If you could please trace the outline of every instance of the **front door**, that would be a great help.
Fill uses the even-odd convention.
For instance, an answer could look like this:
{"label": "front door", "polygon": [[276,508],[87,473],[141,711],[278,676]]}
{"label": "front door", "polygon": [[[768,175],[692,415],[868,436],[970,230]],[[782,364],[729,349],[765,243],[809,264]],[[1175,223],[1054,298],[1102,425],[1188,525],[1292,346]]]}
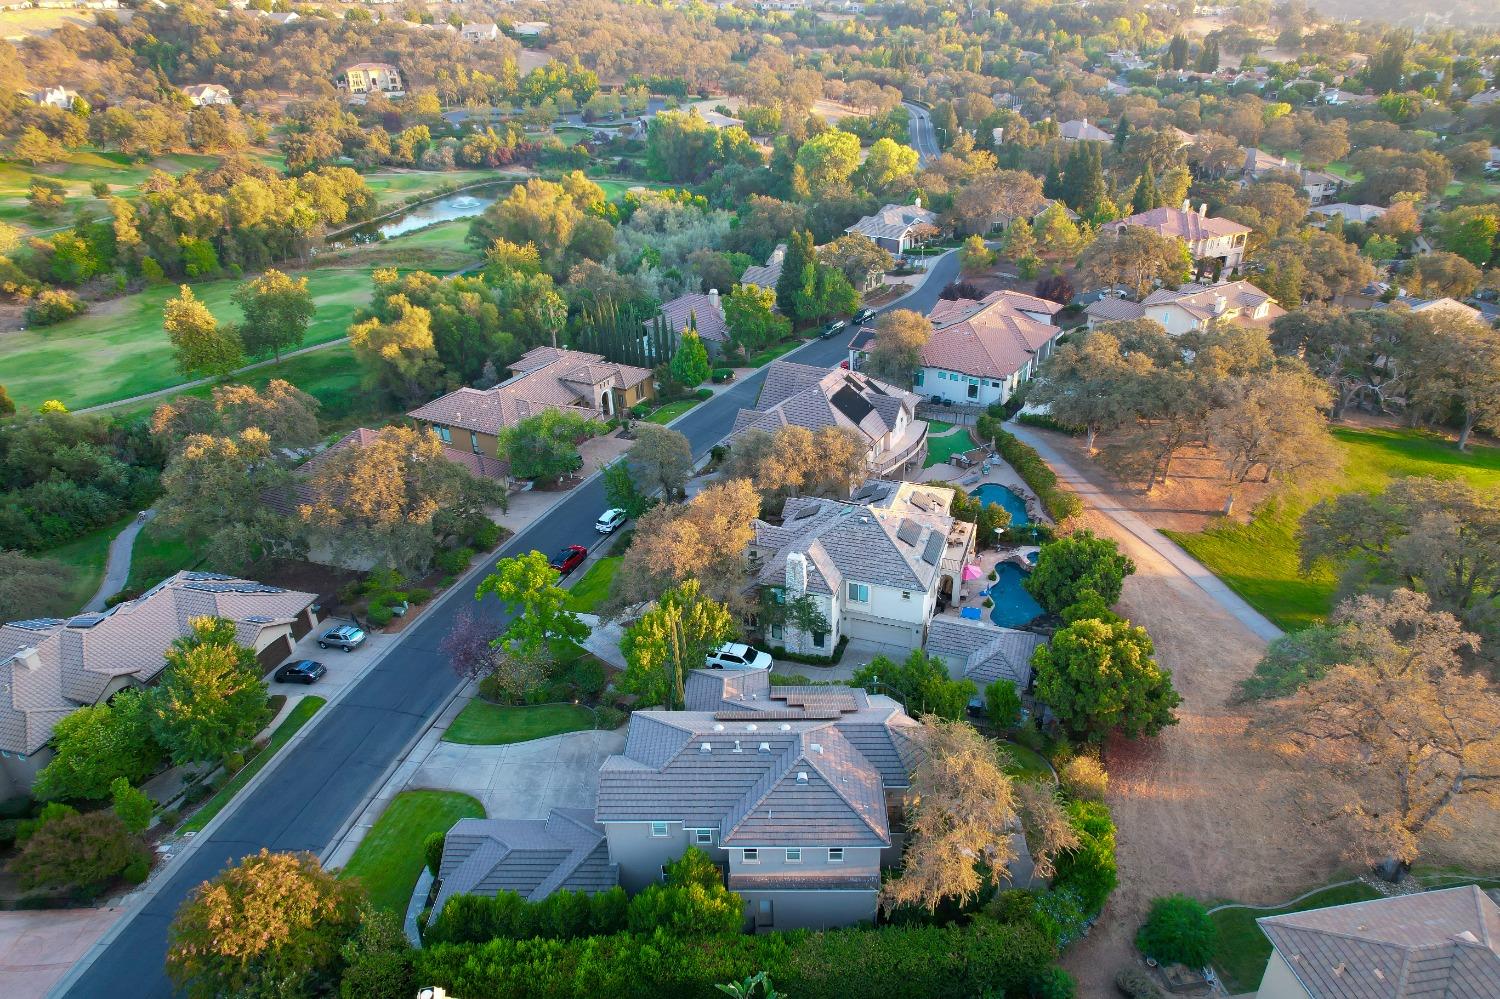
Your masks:
{"label": "front door", "polygon": [[755,925],[757,930],[774,928],[773,902],[769,899],[758,899],[755,917]]}
{"label": "front door", "polygon": [[979,392],[979,387],[977,383],[972,382],[968,385],[967,392],[968,398],[973,399],[977,399]]}

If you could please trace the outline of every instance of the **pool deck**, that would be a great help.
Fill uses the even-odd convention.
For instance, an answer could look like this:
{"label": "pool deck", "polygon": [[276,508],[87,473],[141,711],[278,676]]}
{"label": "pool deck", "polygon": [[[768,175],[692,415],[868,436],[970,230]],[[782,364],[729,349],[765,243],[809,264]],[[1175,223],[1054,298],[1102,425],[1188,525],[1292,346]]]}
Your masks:
{"label": "pool deck", "polygon": [[946,481],[970,491],[982,484],[995,484],[1007,487],[1025,499],[1031,521],[1050,524],[1054,522],[1045,513],[1037,496],[1008,463],[997,457],[992,460],[991,469],[987,474],[983,473],[980,465],[970,469],[963,469],[951,463],[939,464],[923,469],[917,481]]}

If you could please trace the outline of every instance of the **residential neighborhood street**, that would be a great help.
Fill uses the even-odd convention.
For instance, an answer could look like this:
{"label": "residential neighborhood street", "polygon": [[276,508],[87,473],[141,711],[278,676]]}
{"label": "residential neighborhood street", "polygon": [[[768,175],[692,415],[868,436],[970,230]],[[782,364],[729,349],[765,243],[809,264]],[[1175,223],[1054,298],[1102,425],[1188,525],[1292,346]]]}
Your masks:
{"label": "residential neighborhood street", "polygon": [[[225,813],[219,825],[204,831],[188,857],[93,951],[92,962],[65,979],[53,994],[83,997],[119,997],[123,981],[131,983],[127,995],[147,997],[171,994],[164,970],[166,931],[179,905],[198,884],[258,849],[323,851],[373,788],[461,684],[438,648],[478,581],[491,569],[490,561],[478,563],[411,626],[399,634],[379,663],[341,700],[328,706],[294,753],[280,755]],[[576,488],[547,514],[512,538],[497,554],[507,556],[533,550],[551,551],[565,544],[599,544],[592,524],[605,506],[603,481],[597,475]],[[687,437],[700,457],[731,430],[738,410],[755,403],[764,370],[689,411],[673,425]],[[936,260],[923,284],[890,306],[928,312],[959,271],[956,252]],[[814,341],[785,356],[801,363],[834,366],[847,355],[847,336]],[[506,617],[493,599],[482,604],[482,613],[502,624]]]}

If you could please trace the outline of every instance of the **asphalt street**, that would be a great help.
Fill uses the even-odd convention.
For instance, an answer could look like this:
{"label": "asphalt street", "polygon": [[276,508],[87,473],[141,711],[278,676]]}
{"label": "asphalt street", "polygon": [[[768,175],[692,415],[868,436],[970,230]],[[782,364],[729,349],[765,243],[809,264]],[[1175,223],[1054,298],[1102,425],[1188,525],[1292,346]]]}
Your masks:
{"label": "asphalt street", "polygon": [[930,113],[925,107],[909,102],[902,102],[910,116],[908,131],[912,146],[916,149],[919,155],[919,166],[927,168],[940,154]]}
{"label": "asphalt street", "polygon": [[[322,853],[392,764],[461,683],[438,648],[459,610],[474,604],[461,593],[426,612],[416,624],[401,634],[387,655],[340,701],[325,709],[293,756],[274,759],[261,783],[236,802],[227,819],[206,838],[63,994],[80,999],[169,996],[173,992],[164,971],[167,929],[179,905],[198,884],[258,849]],[[568,544],[599,544],[593,525],[605,505],[602,479],[596,477],[575,490],[501,549],[501,557],[536,549],[550,553]],[[739,409],[754,405],[765,369],[691,410],[673,426],[690,440],[696,456],[702,456],[731,430]],[[938,259],[928,280],[916,291],[888,307],[930,312],[942,288],[958,277],[957,253]],[[847,356],[848,335],[811,342],[785,356],[797,362],[832,367]],[[469,593],[492,565],[478,563],[456,586]],[[480,612],[501,625],[508,618],[492,598],[480,604]]]}

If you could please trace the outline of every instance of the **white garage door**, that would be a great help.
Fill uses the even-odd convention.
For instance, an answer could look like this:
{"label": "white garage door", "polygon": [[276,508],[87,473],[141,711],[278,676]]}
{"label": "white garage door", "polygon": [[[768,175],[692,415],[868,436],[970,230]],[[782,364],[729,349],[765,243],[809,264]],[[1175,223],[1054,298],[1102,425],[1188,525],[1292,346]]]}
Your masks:
{"label": "white garage door", "polygon": [[919,632],[913,626],[874,619],[851,617],[846,620],[844,631],[852,641],[875,644],[889,648],[904,655],[920,644]]}

